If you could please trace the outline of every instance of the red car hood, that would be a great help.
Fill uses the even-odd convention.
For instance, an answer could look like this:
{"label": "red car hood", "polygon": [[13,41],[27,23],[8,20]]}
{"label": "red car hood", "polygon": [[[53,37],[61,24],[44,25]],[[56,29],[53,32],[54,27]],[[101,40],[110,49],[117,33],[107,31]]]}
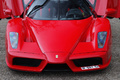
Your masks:
{"label": "red car hood", "polygon": [[[60,53],[62,57],[62,55],[66,56],[70,53],[72,53],[72,52],[77,45],[80,39],[80,38],[82,35],[90,25],[92,20],[92,17],[91,17],[83,20],[56,20],[57,21],[50,20],[44,21],[46,20],[34,20],[27,18],[27,19],[29,22],[29,24],[35,37],[40,48],[43,53],[47,55],[45,56],[51,56],[57,54],[55,53],[59,54]],[[64,54],[65,53],[67,54]]]}

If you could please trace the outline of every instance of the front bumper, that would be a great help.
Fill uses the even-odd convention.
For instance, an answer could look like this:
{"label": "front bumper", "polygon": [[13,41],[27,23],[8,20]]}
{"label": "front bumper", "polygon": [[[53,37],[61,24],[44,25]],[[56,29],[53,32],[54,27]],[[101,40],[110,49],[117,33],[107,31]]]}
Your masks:
{"label": "front bumper", "polygon": [[[64,62],[60,63],[52,63],[49,62],[44,54],[35,54],[31,53],[17,52],[7,52],[6,61],[7,64],[9,68],[16,70],[27,71],[37,72],[41,72],[47,68],[45,67],[49,64],[53,65],[52,69],[54,69],[55,65],[54,67],[55,64],[57,65],[61,65],[61,68],[66,67],[64,66],[62,67],[63,64],[66,64],[70,70],[72,70],[74,72],[80,72],[85,71],[98,70],[106,68],[110,63],[111,59],[111,57],[110,53],[106,52],[99,52],[87,53],[77,54],[73,54],[67,58]],[[99,68],[92,68],[86,69],[82,69],[83,67],[96,66],[96,63],[95,65],[93,64],[92,64],[88,66],[84,66],[84,65],[77,67],[79,66],[76,66],[73,60],[82,59],[91,59],[94,58],[101,58],[102,62],[101,64],[97,64],[98,67],[99,65]],[[40,61],[39,65],[35,66],[31,66],[19,64],[20,63],[15,64],[14,61],[15,58],[18,58],[18,60],[21,59],[31,59],[38,60]],[[32,64],[35,62],[29,62]]]}

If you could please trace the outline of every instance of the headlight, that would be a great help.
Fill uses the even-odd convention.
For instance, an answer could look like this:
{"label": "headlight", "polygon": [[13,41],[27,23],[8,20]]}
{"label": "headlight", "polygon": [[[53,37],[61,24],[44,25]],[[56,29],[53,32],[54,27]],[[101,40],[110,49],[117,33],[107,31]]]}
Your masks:
{"label": "headlight", "polygon": [[103,48],[105,44],[107,35],[107,32],[99,32],[98,35],[98,48]]}
{"label": "headlight", "polygon": [[10,42],[13,49],[17,49],[18,45],[18,33],[16,32],[11,32],[9,33],[10,37]]}

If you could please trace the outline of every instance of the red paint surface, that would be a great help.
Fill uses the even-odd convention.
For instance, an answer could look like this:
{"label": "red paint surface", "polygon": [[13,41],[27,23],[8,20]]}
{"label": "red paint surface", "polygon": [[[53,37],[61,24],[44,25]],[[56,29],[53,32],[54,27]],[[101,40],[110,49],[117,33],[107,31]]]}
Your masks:
{"label": "red paint surface", "polygon": [[[110,49],[111,51],[110,45],[111,47],[111,32],[109,20],[102,18],[93,19],[93,17],[90,17],[90,18],[82,20],[78,20],[62,21],[49,21],[33,20],[29,18],[26,18],[26,20],[23,20],[19,18],[18,19],[14,19],[9,21],[7,27],[7,33],[6,40],[7,46],[6,44],[7,52],[6,61],[8,66],[13,69],[28,71],[30,71],[41,72],[45,67],[48,63],[51,64],[61,64],[65,63],[69,66],[71,70],[75,72],[82,71],[81,68],[75,66],[75,64],[71,61],[74,59],[79,59],[97,57],[101,57],[103,60],[103,65],[98,65],[101,67],[98,69],[102,69],[108,66],[110,62],[111,54]],[[25,58],[39,59],[43,60],[41,64],[37,67],[29,67],[12,65],[12,61],[14,57]],[[99,49],[97,43],[97,33],[103,31],[107,31],[108,33],[106,43],[103,49]],[[9,38],[9,32],[18,32],[19,34],[19,40],[18,48],[16,49],[12,49]],[[33,42],[29,42],[29,38],[25,43],[25,39],[31,37],[32,41]],[[87,43],[85,40],[82,39],[87,39],[87,37],[89,37],[89,39]],[[87,32],[86,36],[83,35]],[[56,58],[56,56],[57,55],[60,57]],[[91,34],[93,35],[89,36],[87,35]],[[31,35],[30,37],[27,35]],[[90,39],[91,36],[92,39]]]}

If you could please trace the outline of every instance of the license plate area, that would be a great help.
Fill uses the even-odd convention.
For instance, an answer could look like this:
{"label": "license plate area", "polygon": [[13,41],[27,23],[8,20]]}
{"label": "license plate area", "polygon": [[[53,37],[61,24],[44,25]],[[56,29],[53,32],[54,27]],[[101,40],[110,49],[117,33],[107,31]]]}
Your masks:
{"label": "license plate area", "polygon": [[91,66],[81,67],[82,70],[87,70],[92,69],[96,69],[101,68],[97,65],[93,66]]}

